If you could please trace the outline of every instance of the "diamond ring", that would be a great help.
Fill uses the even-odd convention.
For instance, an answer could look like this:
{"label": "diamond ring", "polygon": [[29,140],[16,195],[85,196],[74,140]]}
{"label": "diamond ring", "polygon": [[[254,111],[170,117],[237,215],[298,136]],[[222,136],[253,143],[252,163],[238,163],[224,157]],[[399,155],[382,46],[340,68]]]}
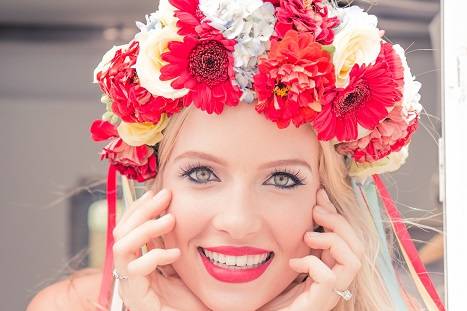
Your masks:
{"label": "diamond ring", "polygon": [[336,294],[337,294],[343,298],[343,299],[347,301],[351,299],[352,297],[352,293],[348,290],[341,291],[337,290],[335,290]]}
{"label": "diamond ring", "polygon": [[121,280],[125,280],[129,278],[126,276],[121,275],[118,273],[116,269],[114,269],[112,273],[112,276],[116,279]]}

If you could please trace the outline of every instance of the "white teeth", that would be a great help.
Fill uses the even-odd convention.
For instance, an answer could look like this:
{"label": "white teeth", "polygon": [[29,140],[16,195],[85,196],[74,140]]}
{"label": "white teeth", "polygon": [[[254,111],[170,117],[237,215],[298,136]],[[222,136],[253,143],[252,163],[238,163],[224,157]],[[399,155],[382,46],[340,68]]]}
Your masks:
{"label": "white teeth", "polygon": [[213,261],[230,266],[239,266],[237,267],[254,266],[263,263],[269,254],[267,253],[259,255],[252,255],[234,256],[230,256],[206,250],[204,252],[208,258],[209,258]]}

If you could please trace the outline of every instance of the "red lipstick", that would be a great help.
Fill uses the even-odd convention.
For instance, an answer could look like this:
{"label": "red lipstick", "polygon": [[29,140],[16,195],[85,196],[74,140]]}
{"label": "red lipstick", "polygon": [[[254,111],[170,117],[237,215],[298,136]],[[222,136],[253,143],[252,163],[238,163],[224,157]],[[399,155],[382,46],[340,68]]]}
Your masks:
{"label": "red lipstick", "polygon": [[230,256],[256,255],[270,253],[264,262],[255,267],[246,267],[230,266],[219,263],[215,263],[205,255],[204,251],[200,246],[198,249],[202,262],[209,274],[216,279],[223,282],[234,283],[239,283],[252,281],[260,277],[266,270],[272,261],[274,254],[268,250],[252,247],[217,246],[219,247],[213,247],[205,248],[206,250],[215,252]]}

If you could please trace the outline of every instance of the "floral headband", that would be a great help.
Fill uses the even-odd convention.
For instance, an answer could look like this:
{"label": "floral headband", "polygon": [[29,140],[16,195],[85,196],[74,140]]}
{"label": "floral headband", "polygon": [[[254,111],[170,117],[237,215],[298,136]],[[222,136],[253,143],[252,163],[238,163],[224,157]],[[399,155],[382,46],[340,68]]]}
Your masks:
{"label": "floral headband", "polygon": [[319,140],[332,141],[338,153],[345,155],[351,161],[349,175],[364,178],[373,174],[397,170],[405,161],[411,137],[417,127],[421,108],[419,90],[421,86],[412,75],[402,48],[383,40],[384,31],[378,30],[376,17],[368,14],[357,6],[342,8],[323,0],[161,0],[158,11],[146,16],[146,23],[136,22],[140,31],[127,45],[115,46],[106,53],[94,72],[94,79],[104,94],[101,101],[107,106],[101,120],[95,120],[90,128],[94,141],[110,140],[101,153],[101,159],[108,159],[121,174],[138,181],[144,181],[157,176],[156,150],[171,116],[192,104],[210,114],[222,114],[225,105],[234,106],[242,102],[255,105],[255,110],[282,128],[311,123]]}

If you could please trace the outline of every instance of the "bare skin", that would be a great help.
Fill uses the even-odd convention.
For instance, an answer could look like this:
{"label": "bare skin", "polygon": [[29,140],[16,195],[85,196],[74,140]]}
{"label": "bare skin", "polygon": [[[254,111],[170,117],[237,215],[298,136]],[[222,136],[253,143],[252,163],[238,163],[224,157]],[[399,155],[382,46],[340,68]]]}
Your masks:
{"label": "bare skin", "polygon": [[[274,311],[331,310],[341,298],[333,291],[347,289],[360,268],[363,247],[349,223],[339,214],[319,185],[318,162],[318,144],[310,129],[305,127],[281,129],[259,115],[248,104],[226,109],[221,115],[213,116],[196,110],[188,117],[169,158],[163,177],[163,186],[166,190],[159,192],[149,191],[128,208],[114,231],[115,243],[114,248],[115,266],[120,273],[130,278],[121,282],[120,294],[125,304],[133,311],[237,310],[240,302],[243,310]],[[240,285],[220,282],[211,277],[200,263],[197,246],[220,244],[232,245],[250,245],[273,250],[275,255],[274,260],[263,275],[257,279]],[[67,293],[63,282],[53,285],[36,296],[27,311],[51,310],[47,301],[53,299],[64,303],[68,300],[72,308],[57,308],[57,310],[96,310],[92,304],[83,305],[81,300]],[[85,300],[96,301],[101,275],[82,277],[74,282]],[[304,181],[302,185],[285,190],[276,183],[293,182],[288,172],[300,170]],[[223,165],[192,155],[176,161],[181,155],[193,150],[223,159]],[[299,157],[308,167],[290,163],[262,169],[265,163]],[[181,177],[181,168],[189,166],[197,170],[190,174],[191,178]],[[294,285],[293,280],[300,274],[308,274],[308,280]],[[324,232],[312,237],[305,234],[322,225]],[[147,242],[152,249],[141,257],[139,250]],[[164,277],[155,270],[159,266],[170,272]],[[164,246],[156,242],[158,237],[163,237]],[[282,178],[272,178],[271,169]]]}

